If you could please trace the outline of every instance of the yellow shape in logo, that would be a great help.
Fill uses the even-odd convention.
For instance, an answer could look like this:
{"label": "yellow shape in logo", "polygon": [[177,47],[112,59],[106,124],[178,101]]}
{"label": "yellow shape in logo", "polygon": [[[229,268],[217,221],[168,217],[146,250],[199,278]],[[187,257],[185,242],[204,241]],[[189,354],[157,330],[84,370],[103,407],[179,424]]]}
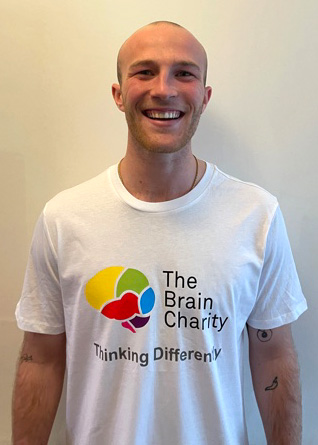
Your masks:
{"label": "yellow shape in logo", "polygon": [[116,288],[116,283],[119,276],[125,268],[117,265],[112,267],[109,267],[99,272],[92,278],[87,282],[85,289],[85,295],[88,302],[91,306],[98,310],[106,303],[106,301],[114,299],[115,297],[114,289]]}

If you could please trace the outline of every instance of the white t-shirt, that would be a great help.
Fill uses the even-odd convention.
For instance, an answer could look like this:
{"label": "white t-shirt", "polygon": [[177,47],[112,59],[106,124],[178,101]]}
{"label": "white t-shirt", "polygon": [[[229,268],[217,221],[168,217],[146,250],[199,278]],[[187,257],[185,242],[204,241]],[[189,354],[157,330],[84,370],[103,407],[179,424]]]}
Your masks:
{"label": "white t-shirt", "polygon": [[246,323],[257,329],[274,328],[294,321],[307,307],[298,279],[283,220],[276,198],[258,186],[240,181],[225,174],[208,163],[205,175],[193,190],[178,199],[159,203],[144,202],[133,197],[121,184],[116,165],[89,181],[59,194],[46,204],[35,229],[22,296],[16,311],[18,326],[23,330],[50,334],[67,333],[67,435],[69,444],[80,445],[166,445],[247,444],[242,387],[242,350]]}

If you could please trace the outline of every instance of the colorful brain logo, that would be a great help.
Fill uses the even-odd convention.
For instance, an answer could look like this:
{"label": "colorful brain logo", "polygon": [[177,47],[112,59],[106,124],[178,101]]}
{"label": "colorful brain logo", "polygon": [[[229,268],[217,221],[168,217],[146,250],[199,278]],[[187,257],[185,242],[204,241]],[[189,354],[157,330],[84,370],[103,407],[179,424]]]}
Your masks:
{"label": "colorful brain logo", "polygon": [[145,275],[138,270],[119,266],[109,267],[99,272],[87,282],[85,289],[85,295],[88,302],[92,307],[100,311],[106,317],[110,319],[120,320],[123,327],[128,329],[135,333],[137,329],[146,325],[150,318],[149,314],[153,308],[155,303],[155,295],[153,289],[150,287],[149,282]]}

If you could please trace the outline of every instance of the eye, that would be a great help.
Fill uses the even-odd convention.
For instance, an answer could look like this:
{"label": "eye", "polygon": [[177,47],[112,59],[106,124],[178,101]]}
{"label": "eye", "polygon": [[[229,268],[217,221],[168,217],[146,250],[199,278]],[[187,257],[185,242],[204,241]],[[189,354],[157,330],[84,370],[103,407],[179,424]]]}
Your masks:
{"label": "eye", "polygon": [[139,71],[135,74],[139,75],[144,76],[149,76],[153,75],[153,73],[150,69],[146,69],[144,70]]}
{"label": "eye", "polygon": [[181,72],[177,74],[180,76],[191,76],[191,73],[187,71],[181,71]]}
{"label": "eye", "polygon": [[178,77],[194,77],[194,76],[191,72],[183,70],[184,71],[180,71],[175,75]]}

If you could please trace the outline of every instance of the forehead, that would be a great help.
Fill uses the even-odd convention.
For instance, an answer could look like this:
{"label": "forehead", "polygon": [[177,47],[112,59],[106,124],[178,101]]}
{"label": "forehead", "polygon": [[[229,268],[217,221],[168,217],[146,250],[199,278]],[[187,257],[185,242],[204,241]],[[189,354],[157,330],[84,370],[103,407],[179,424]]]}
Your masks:
{"label": "forehead", "polygon": [[151,25],[137,31],[124,43],[119,53],[119,62],[123,73],[131,66],[140,60],[147,60],[160,63],[165,63],[170,64],[174,63],[187,62],[195,64],[199,66],[203,73],[206,63],[205,52],[201,44],[195,38],[192,34],[183,28],[169,25]]}

